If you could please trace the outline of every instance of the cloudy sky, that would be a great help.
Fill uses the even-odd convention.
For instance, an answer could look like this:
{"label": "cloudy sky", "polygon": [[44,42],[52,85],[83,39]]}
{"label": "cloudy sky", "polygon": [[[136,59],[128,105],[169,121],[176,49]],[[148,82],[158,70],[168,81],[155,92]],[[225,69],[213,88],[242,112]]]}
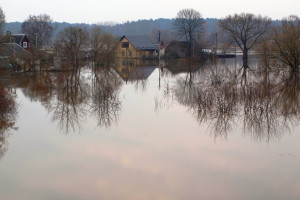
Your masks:
{"label": "cloudy sky", "polygon": [[23,22],[29,15],[48,14],[54,21],[63,22],[79,22],[90,23],[113,22],[121,23],[127,21],[132,21],[142,19],[172,18],[176,16],[177,12],[181,9],[186,8],[192,8],[200,12],[204,18],[221,18],[233,13],[249,12],[255,14],[260,14],[264,16],[268,16],[274,19],[280,19],[289,15],[294,14],[300,16],[300,0],[294,0],[214,0],[149,0],[147,1],[137,0],[54,0],[0,0],[0,5],[6,16],[6,21],[11,22],[18,21]]}

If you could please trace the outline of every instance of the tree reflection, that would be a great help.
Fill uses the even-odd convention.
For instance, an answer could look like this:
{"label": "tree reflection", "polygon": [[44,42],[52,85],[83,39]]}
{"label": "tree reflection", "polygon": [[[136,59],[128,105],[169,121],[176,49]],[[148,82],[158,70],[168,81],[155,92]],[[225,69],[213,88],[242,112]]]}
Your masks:
{"label": "tree reflection", "polygon": [[49,101],[43,104],[52,116],[53,121],[58,121],[59,127],[67,133],[68,133],[70,128],[75,132],[75,126],[80,127],[80,123],[84,118],[87,112],[88,90],[89,88],[83,77],[80,77],[80,73],[74,73],[74,71],[68,71],[56,74],[55,80],[56,88],[56,96]]}
{"label": "tree reflection", "polygon": [[94,78],[93,77],[91,96],[91,102],[90,107],[91,113],[97,120],[99,126],[103,126],[108,127],[117,122],[118,120],[119,111],[121,110],[121,101],[119,97],[120,89],[121,84],[122,86],[122,81],[118,78],[116,73],[110,68],[100,68],[95,70],[93,74]]}
{"label": "tree reflection", "polygon": [[15,97],[14,93],[6,89],[1,85],[0,86],[0,159],[2,158],[5,153],[7,149],[7,138],[11,129],[16,129],[15,124],[16,117],[17,113],[17,106],[15,101]]}
{"label": "tree reflection", "polygon": [[58,124],[59,129],[66,133],[73,131],[80,130],[81,123],[86,120],[88,116],[92,116],[98,121],[98,125],[108,127],[117,122],[118,116],[121,109],[121,101],[119,97],[120,89],[122,84],[121,80],[112,68],[108,67],[101,68],[95,68],[91,70],[87,68],[83,70],[68,70],[57,72],[26,73],[13,76],[13,81],[16,86],[20,87],[26,97],[31,99],[33,101],[40,101],[49,113],[53,121]]}
{"label": "tree reflection", "polygon": [[201,77],[198,87],[193,96],[192,101],[189,106],[192,113],[197,119],[200,123],[208,121],[212,130],[216,137],[221,136],[227,137],[227,133],[233,126],[235,121],[234,117],[238,114],[238,101],[237,86],[236,81],[233,77],[231,73],[226,74],[222,73],[222,75],[210,70],[205,72]]}
{"label": "tree reflection", "polygon": [[217,66],[206,66],[195,72],[186,72],[176,78],[175,84],[171,89],[177,101],[188,108],[192,115],[196,118],[199,123],[208,123],[212,134],[216,137],[227,138],[229,132],[233,131],[233,127],[240,126],[245,134],[256,140],[265,140],[267,141],[279,139],[290,130],[289,127],[299,122],[300,101],[299,92],[300,87],[299,80],[299,74],[287,72],[252,71],[248,70],[243,70],[236,74],[235,68],[231,67],[214,68]]}

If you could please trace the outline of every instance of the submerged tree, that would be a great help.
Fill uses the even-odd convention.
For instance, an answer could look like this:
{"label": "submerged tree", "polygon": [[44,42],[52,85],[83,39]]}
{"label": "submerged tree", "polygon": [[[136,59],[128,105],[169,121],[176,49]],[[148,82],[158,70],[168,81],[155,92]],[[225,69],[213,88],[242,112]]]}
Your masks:
{"label": "submerged tree", "polygon": [[244,68],[248,68],[248,53],[249,51],[254,45],[257,41],[268,29],[270,25],[271,21],[271,19],[267,17],[255,16],[252,14],[247,14],[243,13],[241,14],[236,14],[233,16],[230,15],[223,19],[219,20],[219,25],[223,30],[229,34],[231,38],[238,46],[243,52],[243,66]]}
{"label": "submerged tree", "polygon": [[300,63],[300,20],[298,16],[291,15],[291,16],[282,20],[282,25],[283,26],[274,28],[274,37],[272,41],[272,45],[271,49],[272,49],[274,53],[274,57],[290,67],[293,71],[298,71],[298,70]]}
{"label": "submerged tree", "polygon": [[83,56],[85,59],[85,55],[80,54],[83,53],[85,54],[84,48],[85,46],[88,42],[89,34],[87,29],[79,27],[68,27],[61,31],[58,35],[56,39],[56,45],[55,43],[56,49],[57,51],[60,56],[66,56],[68,63],[69,64],[73,65],[74,70],[79,68],[79,63]]}
{"label": "submerged tree", "polygon": [[204,30],[204,26],[205,22],[201,14],[197,11],[193,9],[183,9],[178,12],[174,22],[173,24],[174,28],[178,34],[179,36],[184,37],[189,43],[189,51],[191,52],[192,49],[192,45],[196,38],[203,34]]}
{"label": "submerged tree", "polygon": [[51,24],[52,20],[49,15],[45,14],[41,14],[36,16],[34,15],[30,15],[22,24],[22,32],[27,34],[28,37],[31,42],[39,47],[41,47],[49,44],[50,43],[53,31],[53,28]]}
{"label": "submerged tree", "polygon": [[103,31],[100,26],[97,25],[92,27],[90,40],[91,44],[91,55],[95,65],[106,64],[110,63],[112,60],[114,56],[114,49],[116,41],[114,39],[112,35]]}

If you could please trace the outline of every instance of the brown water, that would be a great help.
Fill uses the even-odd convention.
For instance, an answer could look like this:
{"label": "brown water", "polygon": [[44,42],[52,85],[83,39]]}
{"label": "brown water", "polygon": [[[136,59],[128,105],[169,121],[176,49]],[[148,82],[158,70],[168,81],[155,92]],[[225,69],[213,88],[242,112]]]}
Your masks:
{"label": "brown water", "polygon": [[13,199],[47,200],[60,199],[68,200],[121,199],[163,199],[238,199],[251,200],[300,199],[299,116],[299,82],[293,76],[282,74],[247,73],[243,79],[239,73],[237,79],[233,79],[235,71],[234,60],[229,60],[224,63],[220,63],[217,71],[213,65],[202,66],[198,65],[168,64],[161,70],[155,67],[130,67],[120,66],[114,70],[97,72],[96,76],[87,69],[83,70],[80,78],[72,81],[71,75],[60,73],[44,73],[40,75],[27,74],[14,76],[8,84],[16,94],[17,110],[13,119],[16,130],[8,128],[0,131],[3,136],[0,151],[0,199],[6,200]]}

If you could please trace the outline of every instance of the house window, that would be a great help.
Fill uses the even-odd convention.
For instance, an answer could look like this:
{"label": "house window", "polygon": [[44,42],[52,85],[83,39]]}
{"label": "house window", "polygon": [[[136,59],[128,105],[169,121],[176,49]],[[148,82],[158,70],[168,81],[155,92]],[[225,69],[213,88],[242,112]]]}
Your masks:
{"label": "house window", "polygon": [[122,48],[129,48],[129,42],[123,42],[122,44]]}
{"label": "house window", "polygon": [[122,55],[124,58],[125,54],[125,51],[122,51]]}
{"label": "house window", "polygon": [[132,53],[133,52],[129,51],[129,56],[132,57]]}
{"label": "house window", "polygon": [[27,48],[27,42],[23,42],[23,48]]}

